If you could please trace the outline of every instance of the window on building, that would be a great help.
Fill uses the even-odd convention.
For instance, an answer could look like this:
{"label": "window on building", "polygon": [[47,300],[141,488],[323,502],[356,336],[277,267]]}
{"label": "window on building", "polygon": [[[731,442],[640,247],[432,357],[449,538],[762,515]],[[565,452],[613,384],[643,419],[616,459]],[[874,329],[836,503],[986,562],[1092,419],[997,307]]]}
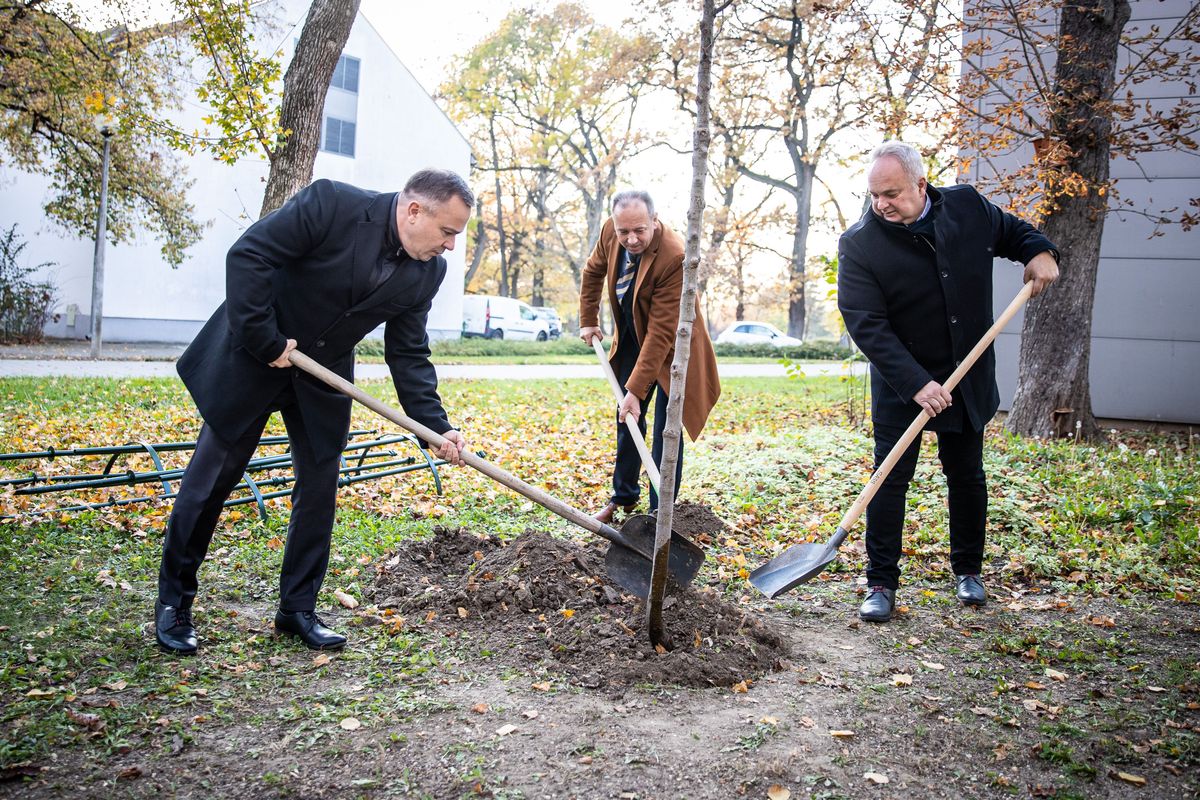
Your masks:
{"label": "window on building", "polygon": [[321,145],[322,150],[351,157],[355,156],[355,137],[356,127],[355,123],[331,117],[325,117],[324,133]]}
{"label": "window on building", "polygon": [[358,93],[358,88],[360,65],[359,59],[354,58],[343,55],[339,58],[330,83],[331,87],[354,93]]}

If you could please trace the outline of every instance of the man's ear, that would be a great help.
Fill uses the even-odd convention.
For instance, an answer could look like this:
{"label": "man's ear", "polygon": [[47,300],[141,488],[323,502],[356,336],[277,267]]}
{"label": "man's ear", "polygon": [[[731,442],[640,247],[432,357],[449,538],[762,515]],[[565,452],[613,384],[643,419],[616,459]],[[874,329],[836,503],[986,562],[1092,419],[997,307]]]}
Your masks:
{"label": "man's ear", "polygon": [[405,207],[405,214],[410,223],[415,222],[421,210],[421,203],[415,199],[408,201]]}

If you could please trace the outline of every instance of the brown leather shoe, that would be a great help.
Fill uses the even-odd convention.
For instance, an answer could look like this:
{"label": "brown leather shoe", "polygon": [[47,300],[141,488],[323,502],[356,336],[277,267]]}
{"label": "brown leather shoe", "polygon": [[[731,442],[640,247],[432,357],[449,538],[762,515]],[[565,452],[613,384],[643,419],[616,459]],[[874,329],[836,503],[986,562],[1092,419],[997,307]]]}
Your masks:
{"label": "brown leather shoe", "polygon": [[614,502],[610,501],[598,512],[593,517],[598,521],[604,524],[611,524],[614,514],[619,507],[628,515],[633,513],[636,509],[636,504],[621,506]]}

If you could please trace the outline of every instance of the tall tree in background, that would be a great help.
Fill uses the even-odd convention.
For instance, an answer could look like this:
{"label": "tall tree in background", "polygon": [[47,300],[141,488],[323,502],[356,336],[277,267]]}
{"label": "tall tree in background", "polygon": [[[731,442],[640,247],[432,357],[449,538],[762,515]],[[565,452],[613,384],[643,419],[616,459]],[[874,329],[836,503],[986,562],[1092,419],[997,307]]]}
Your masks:
{"label": "tall tree in background", "polygon": [[641,137],[633,124],[652,57],[650,42],[597,25],[580,5],[565,2],[546,14],[524,9],[507,15],[496,31],[473,48],[452,70],[456,76],[441,88],[454,118],[466,127],[486,183],[480,190],[489,197],[483,206],[487,234],[494,234],[502,285],[507,293],[518,294],[517,277],[523,271],[529,277],[530,295],[537,305],[545,301],[555,277],[546,274],[546,266],[566,262],[575,292],[583,265],[599,235],[622,162],[635,152]]}
{"label": "tall tree in background", "polygon": [[137,13],[133,3],[109,2],[99,26],[107,29],[99,34],[89,27],[70,3],[52,3],[41,0],[15,0],[0,7],[0,162],[48,178],[51,196],[45,208],[47,218],[80,238],[94,237],[99,201],[102,138],[91,119],[100,110],[115,115],[119,131],[111,151],[107,234],[112,243],[128,241],[139,227],[161,241],[164,258],[174,266],[182,262],[186,248],[198,239],[204,227],[195,220],[172,140],[161,129],[138,124],[141,120],[176,106],[180,98],[175,83],[180,78],[178,53]]}
{"label": "tall tree in background", "polygon": [[[1009,196],[1014,210],[1035,220],[1061,251],[1061,278],[1050,290],[1029,304],[1023,324],[1017,392],[1006,425],[1013,431],[1027,436],[1095,436],[1098,431],[1091,404],[1089,381],[1091,324],[1101,239],[1107,211],[1124,208],[1108,166],[1114,157],[1136,161],[1141,154],[1171,150],[1196,152],[1195,133],[1200,123],[1195,99],[1200,52],[1200,7],[1194,5],[1166,30],[1152,24],[1122,36],[1131,12],[1128,0],[1064,0],[1051,4],[983,0],[969,4],[962,28],[977,34],[966,38],[958,136],[967,166],[975,159],[1029,152],[1032,156],[989,177],[993,186]],[[1190,210],[1132,209],[1159,224],[1195,225],[1200,198],[1192,198]],[[1177,82],[1186,89],[1176,101],[1137,99],[1133,87],[1146,81]]]}
{"label": "tall tree in background", "polygon": [[[821,165],[835,157],[847,136],[889,127],[888,117],[895,113],[881,108],[880,74],[901,74],[902,66],[923,75],[929,64],[904,45],[914,26],[880,26],[867,16],[866,6],[854,0],[832,0],[819,4],[784,3],[773,0],[753,0],[732,6],[735,22],[724,27],[748,67],[768,76],[768,86],[755,104],[760,116],[733,129],[740,135],[769,138],[783,152],[777,166],[759,168],[740,162],[738,168],[744,175],[790,197],[793,213],[788,310],[788,334],[802,338],[806,332],[806,292],[809,233],[813,222],[814,188]],[[937,0],[925,0],[916,6],[936,17]]]}

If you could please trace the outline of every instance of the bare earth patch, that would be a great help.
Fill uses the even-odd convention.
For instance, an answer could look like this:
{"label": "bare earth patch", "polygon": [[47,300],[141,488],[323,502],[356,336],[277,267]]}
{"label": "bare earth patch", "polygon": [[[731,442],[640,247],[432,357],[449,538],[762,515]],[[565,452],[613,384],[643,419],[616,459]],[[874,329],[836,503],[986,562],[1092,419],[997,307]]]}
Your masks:
{"label": "bare earth patch", "polygon": [[[590,798],[958,798],[962,797],[1189,798],[1200,792],[1200,663],[1200,614],[1194,604],[1146,602],[1132,607],[1108,599],[1053,595],[1045,587],[989,584],[994,600],[983,610],[960,608],[948,586],[904,586],[898,619],[881,627],[858,623],[853,582],[835,575],[773,603],[747,595],[725,597],[709,586],[677,588],[665,613],[676,649],[657,654],[645,639],[642,603],[605,581],[601,546],[576,544],[532,530],[509,542],[443,528],[428,541],[405,546],[380,563],[365,608],[325,614],[331,625],[351,631],[351,647],[326,657],[298,649],[278,650],[265,611],[232,606],[208,608],[200,621],[206,636],[235,642],[265,685],[247,691],[247,674],[225,664],[228,652],[207,643],[198,659],[178,662],[181,686],[197,671],[215,668],[220,684],[189,696],[185,707],[135,741],[59,748],[45,763],[9,765],[0,794],[13,797]],[[429,655],[429,669],[390,673],[379,664],[391,638],[409,637]],[[720,533],[720,522],[703,506],[691,506],[676,527],[695,536]],[[101,696],[126,708],[153,699],[127,686]]]}

